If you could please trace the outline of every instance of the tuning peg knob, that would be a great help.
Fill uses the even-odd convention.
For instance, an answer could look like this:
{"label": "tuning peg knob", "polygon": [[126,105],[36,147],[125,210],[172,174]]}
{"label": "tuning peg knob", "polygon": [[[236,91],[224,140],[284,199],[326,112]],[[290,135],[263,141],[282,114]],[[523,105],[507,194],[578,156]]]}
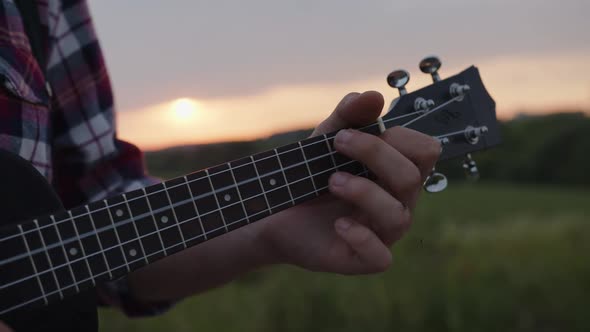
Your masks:
{"label": "tuning peg knob", "polygon": [[403,70],[398,70],[391,72],[387,77],[387,84],[393,88],[397,88],[399,91],[400,96],[407,94],[407,91],[405,87],[409,81],[410,79],[410,75],[407,71]]}
{"label": "tuning peg knob", "polygon": [[424,183],[423,186],[426,191],[430,193],[437,193],[442,191],[448,187],[448,181],[445,175],[436,171],[434,167]]}
{"label": "tuning peg knob", "polygon": [[430,56],[425,58],[421,61],[419,65],[420,69],[423,73],[429,74],[431,75],[434,82],[437,82],[441,80],[440,75],[439,77],[438,71],[442,65],[442,64],[439,58],[435,56]]}
{"label": "tuning peg knob", "polygon": [[467,154],[464,159],[462,165],[462,167],[468,180],[470,180],[474,181],[478,179],[479,179],[479,171],[476,162],[472,158],[470,154]]}

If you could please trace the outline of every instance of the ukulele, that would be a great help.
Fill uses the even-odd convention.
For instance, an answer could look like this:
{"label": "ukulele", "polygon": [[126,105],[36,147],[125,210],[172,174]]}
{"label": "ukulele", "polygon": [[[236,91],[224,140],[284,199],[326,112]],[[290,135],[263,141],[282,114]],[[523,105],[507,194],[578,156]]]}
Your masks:
{"label": "ukulele", "polygon": [[[0,151],[0,207],[2,211],[0,234],[0,319],[18,331],[72,330],[85,331],[98,329],[94,286],[123,276],[132,271],[158,260],[326,193],[329,176],[337,170],[370,178],[374,178],[365,166],[338,153],[332,148],[335,132],[304,140],[146,187],[68,210],[64,210],[56,194],[42,176],[26,161],[15,155]],[[409,80],[409,73],[400,69],[387,76],[388,84],[399,90],[400,96],[392,102],[388,112],[376,122],[358,130],[376,135],[393,126],[405,126],[435,137],[444,146],[440,161],[466,155],[464,166],[468,174],[476,175],[477,168],[469,153],[498,145],[500,140],[494,101],[487,92],[475,67],[471,67],[456,75],[443,80],[438,73],[441,63],[436,57],[428,57],[420,63],[421,70],[432,75],[433,84],[408,94],[405,86]],[[427,191],[437,192],[447,187],[446,177],[433,169],[424,186]]]}

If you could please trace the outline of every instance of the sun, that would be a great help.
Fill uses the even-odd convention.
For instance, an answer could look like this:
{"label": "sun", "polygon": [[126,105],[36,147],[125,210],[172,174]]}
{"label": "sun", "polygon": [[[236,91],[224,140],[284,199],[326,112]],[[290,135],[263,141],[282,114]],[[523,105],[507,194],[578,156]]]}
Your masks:
{"label": "sun", "polygon": [[192,99],[188,98],[181,98],[172,102],[171,108],[174,114],[174,119],[181,121],[187,121],[195,118],[198,112],[198,106],[197,102]]}

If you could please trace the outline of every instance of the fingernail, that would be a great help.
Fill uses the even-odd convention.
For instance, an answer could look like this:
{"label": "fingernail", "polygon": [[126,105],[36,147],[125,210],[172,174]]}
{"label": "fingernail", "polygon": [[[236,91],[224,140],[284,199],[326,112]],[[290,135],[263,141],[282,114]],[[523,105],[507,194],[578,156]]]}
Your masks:
{"label": "fingernail", "polygon": [[349,177],[347,174],[338,172],[332,175],[330,179],[330,183],[334,186],[342,186],[348,181]]}
{"label": "fingernail", "polygon": [[340,231],[345,232],[350,228],[352,224],[350,220],[346,219],[338,219],[335,223],[335,225],[336,229]]}
{"label": "fingernail", "polygon": [[352,131],[348,129],[343,129],[338,132],[335,138],[336,143],[341,144],[347,144],[351,139],[353,135]]}

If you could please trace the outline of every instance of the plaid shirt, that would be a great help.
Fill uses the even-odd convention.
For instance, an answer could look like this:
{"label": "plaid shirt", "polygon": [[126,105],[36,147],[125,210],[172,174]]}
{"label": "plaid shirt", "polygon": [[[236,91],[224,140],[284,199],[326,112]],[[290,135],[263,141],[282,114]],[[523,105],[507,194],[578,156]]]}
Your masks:
{"label": "plaid shirt", "polygon": [[[115,129],[115,116],[112,91],[104,61],[95,33],[87,4],[84,0],[36,0],[42,27],[41,43],[47,64],[38,64],[32,52],[19,11],[12,0],[0,0],[0,148],[14,153],[29,161],[53,184],[65,207],[69,208],[154,183],[155,180],[146,176],[142,153],[137,147],[117,139]],[[152,314],[160,311],[168,305],[139,303],[129,296],[126,279],[122,279],[99,288],[99,299],[104,303],[121,307],[130,315]]]}

